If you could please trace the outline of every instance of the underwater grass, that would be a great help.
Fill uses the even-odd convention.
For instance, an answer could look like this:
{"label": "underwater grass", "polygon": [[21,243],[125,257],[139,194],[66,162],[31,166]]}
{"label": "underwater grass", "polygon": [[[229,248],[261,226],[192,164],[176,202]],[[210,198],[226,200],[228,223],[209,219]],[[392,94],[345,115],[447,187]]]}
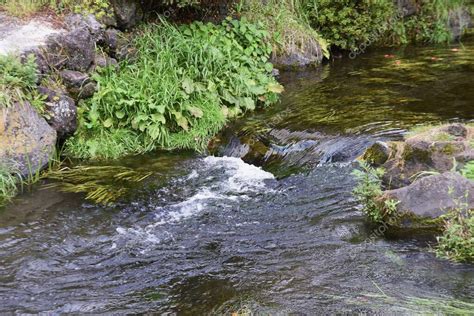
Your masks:
{"label": "underwater grass", "polygon": [[80,165],[72,168],[67,167],[59,170],[48,173],[48,179],[58,182],[50,184],[46,187],[58,188],[61,192],[76,193],[86,193],[86,199],[101,204],[108,205],[116,201],[126,195],[129,191],[130,185],[138,183],[143,181],[153,174],[150,172],[141,172],[122,166],[86,166]]}
{"label": "underwater grass", "polygon": [[124,63],[121,70],[105,69],[93,77],[99,84],[98,93],[79,110],[79,128],[75,136],[66,142],[66,153],[77,158],[116,158],[129,154],[143,153],[157,148],[170,149],[189,149],[202,150],[213,135],[222,128],[228,119],[254,109],[260,105],[268,105],[276,102],[283,89],[271,75],[273,67],[269,62],[271,47],[264,41],[268,34],[261,24],[250,23],[244,19],[240,21],[227,19],[221,25],[205,24],[196,22],[188,26],[175,26],[164,21],[159,25],[147,25],[139,29],[134,41],[137,51],[137,60]]}

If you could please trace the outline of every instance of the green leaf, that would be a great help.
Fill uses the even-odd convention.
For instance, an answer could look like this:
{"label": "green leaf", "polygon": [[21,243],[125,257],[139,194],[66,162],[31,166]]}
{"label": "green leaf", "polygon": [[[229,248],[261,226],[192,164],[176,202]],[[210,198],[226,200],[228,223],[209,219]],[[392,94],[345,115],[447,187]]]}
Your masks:
{"label": "green leaf", "polygon": [[188,106],[187,108],[190,113],[195,117],[198,118],[202,118],[203,114],[204,114],[202,110],[196,107],[192,106]]}
{"label": "green leaf", "polygon": [[118,119],[121,119],[125,117],[125,113],[122,111],[117,111],[116,110],[115,115]]}
{"label": "green leaf", "polygon": [[113,126],[113,120],[110,118],[109,118],[103,122],[103,124],[105,128],[109,128]]}
{"label": "green leaf", "polygon": [[270,93],[271,92],[275,93],[280,94],[284,91],[284,87],[281,84],[277,83],[270,83],[269,85],[268,83],[267,89]]}
{"label": "green leaf", "polygon": [[182,86],[184,90],[187,94],[190,94],[194,92],[194,84],[192,80],[188,78],[184,78],[182,84]]}
{"label": "green leaf", "polygon": [[252,99],[248,97],[244,97],[246,98],[241,98],[240,101],[241,106],[242,106],[249,110],[254,110],[255,108],[255,101]]}

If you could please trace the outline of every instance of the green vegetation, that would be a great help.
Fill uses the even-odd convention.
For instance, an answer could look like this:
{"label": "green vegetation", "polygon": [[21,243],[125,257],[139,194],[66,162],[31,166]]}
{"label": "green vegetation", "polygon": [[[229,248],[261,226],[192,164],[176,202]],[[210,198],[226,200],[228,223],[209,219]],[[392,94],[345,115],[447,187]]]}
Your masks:
{"label": "green vegetation", "polygon": [[12,56],[0,56],[0,107],[8,107],[17,102],[30,102],[41,114],[43,111],[43,98],[36,92],[36,84],[38,80],[38,72],[34,55],[29,55],[24,63],[21,62],[20,58]]}
{"label": "green vegetation", "polygon": [[465,262],[474,262],[474,210],[467,210],[462,207],[446,215],[443,235],[437,238],[438,242],[436,249],[436,253],[438,256],[456,261]]}
{"label": "green vegetation", "polygon": [[396,211],[397,201],[387,200],[383,203],[379,200],[383,194],[382,185],[382,177],[385,171],[381,168],[374,168],[370,166],[365,162],[360,162],[361,170],[356,169],[353,173],[358,182],[358,184],[353,191],[353,193],[356,198],[363,206],[363,211],[373,223],[378,223],[387,222],[388,218]]}
{"label": "green vegetation", "polygon": [[[388,23],[389,19],[395,15],[395,7],[392,0],[379,0],[375,1],[371,0],[354,1],[350,0],[335,1],[329,0],[303,0],[308,17],[312,27],[322,34],[323,37],[333,45],[343,49],[352,50],[356,49],[362,44],[375,41],[372,38],[379,36],[380,28],[382,28]],[[384,28],[388,29],[388,25]]]}
{"label": "green vegetation", "polygon": [[142,28],[135,38],[138,55],[137,61],[124,64],[120,72],[110,69],[106,69],[96,74],[94,79],[99,83],[99,92],[81,108],[79,129],[75,136],[68,141],[66,151],[69,155],[80,158],[116,158],[123,155],[149,151],[158,147],[170,149],[179,148],[203,149],[211,137],[222,128],[227,119],[256,108],[257,105],[268,105],[277,101],[283,89],[271,75],[272,64],[268,62],[272,47],[265,43],[268,33],[261,24],[250,23],[244,19],[240,21],[227,19],[221,25],[205,24],[197,22],[187,26],[176,27],[163,21],[161,25],[149,25]]}
{"label": "green vegetation", "polygon": [[79,165],[72,168],[64,168],[59,170],[48,172],[48,179],[59,181],[49,186],[56,187],[63,192],[80,193],[86,193],[86,199],[99,203],[107,205],[117,200],[127,194],[131,183],[134,184],[141,182],[150,176],[152,172],[140,172],[129,168],[118,166],[83,166]]}
{"label": "green vegetation", "polygon": [[71,12],[87,14],[94,14],[99,18],[108,13],[110,5],[109,0],[0,0],[0,8],[6,11],[13,16],[23,17],[31,15],[42,10],[49,9],[59,13]]}
{"label": "green vegetation", "polygon": [[474,161],[469,161],[469,162],[465,164],[463,168],[461,170],[461,174],[468,179],[473,180],[474,180]]}
{"label": "green vegetation", "polygon": [[268,30],[272,30],[272,35],[269,39],[273,49],[273,53],[277,56],[288,56],[296,52],[304,50],[316,52],[321,50],[320,54],[323,54],[327,58],[329,57],[328,44],[309,24],[304,6],[302,2],[297,0],[269,0],[264,3],[259,0],[246,0],[240,2],[236,7],[236,12],[254,22],[262,22]]}
{"label": "green vegetation", "polygon": [[11,172],[10,168],[5,167],[7,166],[0,165],[0,207],[2,207],[6,204],[10,202],[16,195],[18,191],[18,187],[17,186],[18,182],[18,178]]}

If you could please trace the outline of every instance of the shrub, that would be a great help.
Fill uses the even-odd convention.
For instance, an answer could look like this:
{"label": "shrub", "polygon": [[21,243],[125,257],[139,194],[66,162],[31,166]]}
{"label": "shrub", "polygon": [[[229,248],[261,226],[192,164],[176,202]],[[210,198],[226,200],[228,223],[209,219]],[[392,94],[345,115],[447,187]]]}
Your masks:
{"label": "shrub", "polygon": [[345,0],[336,1],[330,0],[303,0],[311,24],[330,44],[343,49],[351,50],[355,50],[360,44],[372,41],[372,33],[378,31],[395,14],[395,8],[392,0],[359,0],[361,1]]}
{"label": "shrub", "polygon": [[465,165],[461,171],[461,174],[468,179],[473,180],[474,180],[474,161],[469,161],[469,162],[465,164]]}
{"label": "shrub", "polygon": [[[261,24],[250,23],[244,19],[240,21],[227,19],[219,26],[197,22],[187,26],[176,27],[163,21],[161,25],[149,25],[142,28],[135,38],[138,55],[137,61],[123,64],[120,72],[108,68],[94,76],[99,86],[99,92],[81,108],[79,129],[74,138],[68,141],[66,152],[75,157],[115,158],[128,154],[147,151],[160,147],[169,149],[182,148],[203,149],[211,136],[224,126],[226,119],[249,110],[254,110],[258,104],[268,105],[277,101],[282,88],[271,75],[272,66],[268,61],[272,48],[264,41],[268,35]],[[128,142],[124,142],[116,134],[121,134]]]}

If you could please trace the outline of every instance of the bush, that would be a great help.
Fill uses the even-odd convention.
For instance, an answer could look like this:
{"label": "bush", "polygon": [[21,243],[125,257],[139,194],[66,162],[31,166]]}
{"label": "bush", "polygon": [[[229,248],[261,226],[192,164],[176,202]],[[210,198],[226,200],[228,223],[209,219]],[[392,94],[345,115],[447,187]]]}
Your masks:
{"label": "bush", "polygon": [[395,7],[392,0],[361,0],[357,1],[349,0],[342,0],[338,1],[328,0],[303,0],[311,24],[330,44],[343,49],[354,50],[360,45],[373,40],[372,32],[379,32],[381,27],[395,14]]}
{"label": "bush", "polygon": [[99,92],[81,108],[79,129],[75,136],[67,142],[67,153],[75,157],[88,158],[116,158],[123,155],[147,151],[160,147],[168,149],[181,148],[203,149],[210,138],[222,128],[227,119],[256,108],[259,104],[268,105],[277,101],[282,88],[271,75],[272,66],[268,61],[272,50],[265,40],[269,35],[260,24],[252,24],[243,19],[239,21],[227,19],[219,26],[197,22],[187,26],[177,27],[164,22],[160,25],[150,25],[142,27],[134,40],[139,54],[136,62],[123,64],[120,72],[109,68],[93,76],[99,86]]}

